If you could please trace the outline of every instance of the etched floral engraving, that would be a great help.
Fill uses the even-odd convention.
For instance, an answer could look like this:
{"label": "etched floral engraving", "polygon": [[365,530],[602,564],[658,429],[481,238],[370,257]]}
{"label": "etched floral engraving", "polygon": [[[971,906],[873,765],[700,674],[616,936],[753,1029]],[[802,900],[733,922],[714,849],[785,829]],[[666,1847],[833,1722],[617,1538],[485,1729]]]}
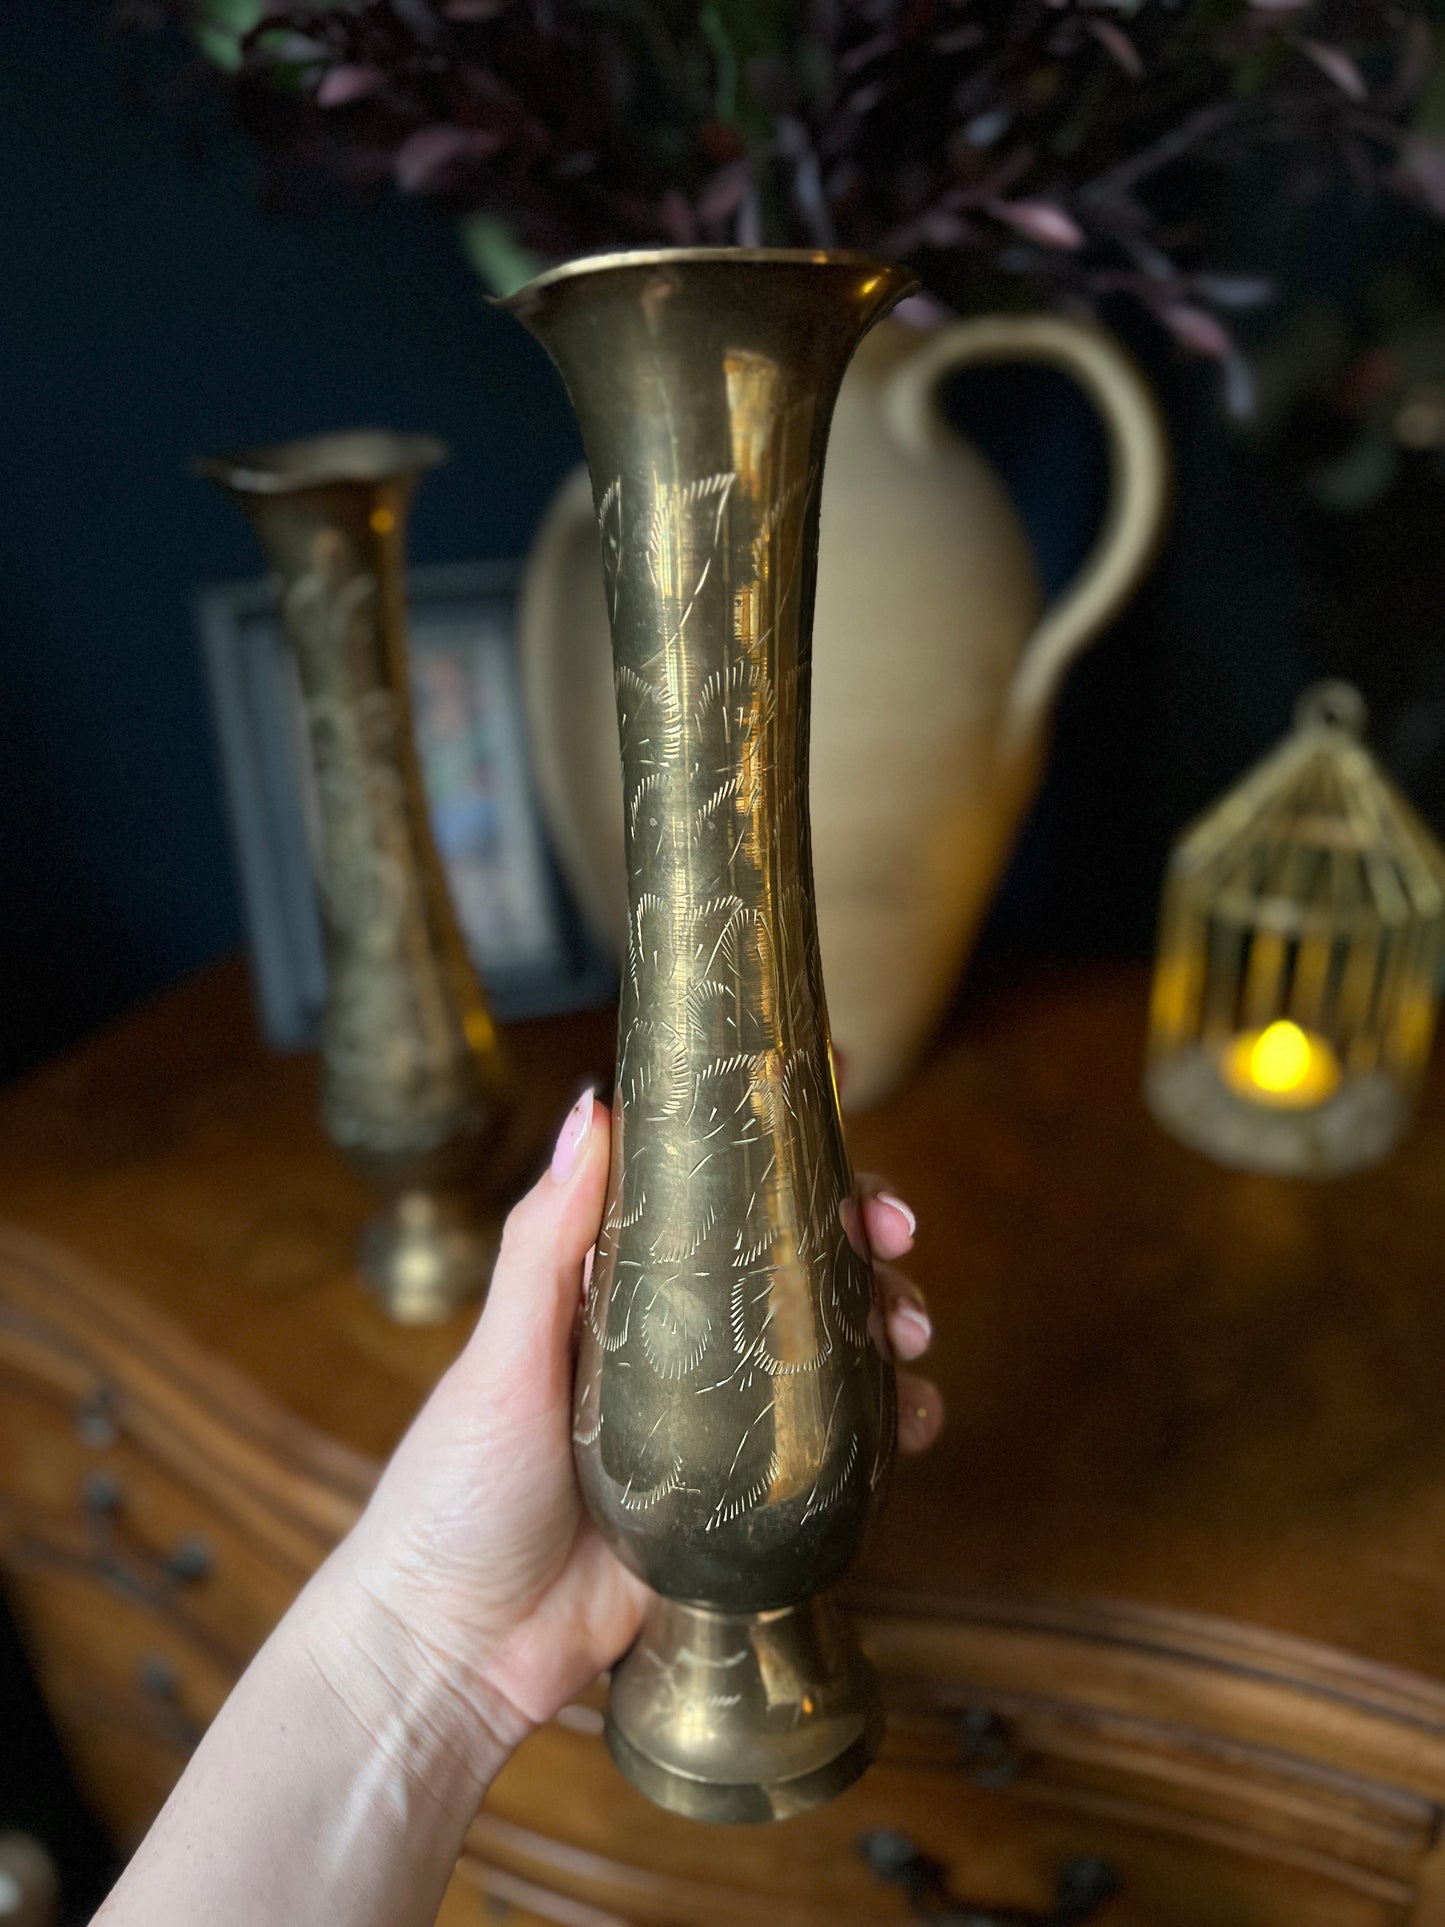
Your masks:
{"label": "etched floral engraving", "polygon": [[393,1152],[423,1147],[476,1126],[483,1114],[476,1065],[429,929],[426,868],[419,853],[427,830],[405,772],[406,711],[388,672],[384,600],[380,583],[342,527],[324,527],[311,539],[310,566],[284,585],[281,612],[300,672],[318,817],[317,873],[330,983],[325,1018],[325,1105],[328,1124],[338,1142]]}
{"label": "etched floral engraving", "polygon": [[[800,1531],[822,1531],[833,1514],[860,1520],[892,1447],[890,1369],[874,1339],[872,1269],[848,1237],[844,1201],[852,1191],[832,1085],[807,843],[805,756],[810,594],[801,593],[816,539],[817,480],[810,397],[781,394],[778,366],[756,355],[729,362],[734,465],[699,477],[615,476],[597,504],[613,633],[631,901],[622,997],[611,1188],[589,1301],[573,1433],[590,1500],[634,1548],[654,1533],[722,1546],[762,1507],[785,1509]],[[700,1404],[713,1411],[726,1449],[694,1464]],[[626,1396],[628,1423],[608,1419],[612,1400]]]}

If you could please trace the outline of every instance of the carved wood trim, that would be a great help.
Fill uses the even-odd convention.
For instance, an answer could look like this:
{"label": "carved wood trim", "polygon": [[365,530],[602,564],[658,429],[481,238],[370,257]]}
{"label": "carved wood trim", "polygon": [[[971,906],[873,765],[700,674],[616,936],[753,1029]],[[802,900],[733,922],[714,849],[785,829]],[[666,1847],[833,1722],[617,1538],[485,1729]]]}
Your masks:
{"label": "carved wood trim", "polygon": [[99,1384],[111,1388],[117,1423],[177,1478],[271,1544],[278,1556],[304,1575],[315,1567],[356,1518],[380,1470],[373,1462],[294,1416],[118,1286],[40,1238],[0,1226],[0,1372],[19,1372],[77,1404]]}

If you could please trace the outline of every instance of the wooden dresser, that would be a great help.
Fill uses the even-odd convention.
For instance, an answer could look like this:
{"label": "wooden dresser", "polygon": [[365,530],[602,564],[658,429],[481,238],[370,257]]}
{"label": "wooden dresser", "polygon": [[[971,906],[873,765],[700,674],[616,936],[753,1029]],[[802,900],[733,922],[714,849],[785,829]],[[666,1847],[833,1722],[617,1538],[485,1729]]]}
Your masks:
{"label": "wooden dresser", "polygon": [[[951,1425],[931,1456],[902,1465],[885,1521],[849,1590],[892,1702],[885,1756],[844,1798],[808,1817],[765,1829],[709,1829],[652,1810],[609,1764],[595,1694],[521,1748],[478,1817],[443,1920],[686,1927],[849,1927],[926,1915],[956,1923],[1098,1920],[1107,1927],[1401,1927],[1445,1918],[1445,1079],[1408,1147],[1381,1173],[1319,1187],[1223,1174],[1160,1137],[1138,1102],[1144,979],[1099,972],[980,994],[906,1093],[851,1127],[856,1162],[887,1171],[920,1213],[916,1275],[931,1295]],[[0,1099],[0,1565],[81,1786],[124,1842],[139,1836],[244,1662],[362,1502],[380,1463],[465,1330],[400,1331],[374,1311],[347,1270],[366,1199],[314,1123],[314,1066],[268,1056],[256,1042],[243,974],[232,966],[197,981]],[[603,1014],[521,1029],[513,1039],[537,1156],[581,1080],[610,1066],[611,1022]],[[1086,1898],[1055,1906],[1061,1872]]]}

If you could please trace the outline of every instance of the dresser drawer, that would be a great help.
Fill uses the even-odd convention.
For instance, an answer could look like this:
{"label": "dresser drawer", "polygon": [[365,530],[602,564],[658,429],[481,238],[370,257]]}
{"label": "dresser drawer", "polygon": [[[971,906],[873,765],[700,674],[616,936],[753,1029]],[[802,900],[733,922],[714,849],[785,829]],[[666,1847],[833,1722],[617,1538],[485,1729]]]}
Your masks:
{"label": "dresser drawer", "polygon": [[507,1872],[468,1853],[462,1857],[438,1915],[436,1927],[630,1927],[620,1915]]}
{"label": "dresser drawer", "polygon": [[235,1670],[230,1654],[200,1634],[191,1634],[143,1603],[126,1598],[93,1573],[40,1556],[23,1556],[6,1568],[5,1588],[43,1695],[82,1793],[122,1847],[132,1847],[145,1831],[234,1682]]}
{"label": "dresser drawer", "polygon": [[213,1641],[238,1673],[304,1583],[305,1575],[260,1534],[244,1528],[210,1492],[192,1485],[123,1429],[127,1401],[102,1382],[77,1400],[64,1399],[49,1385],[11,1376],[0,1395],[0,1555],[7,1567],[50,1562],[67,1570],[87,1572],[114,1596],[132,1601]]}
{"label": "dresser drawer", "polygon": [[360,1509],[375,1468],[282,1413],[243,1383],[131,1307],[123,1324],[109,1316],[104,1288],[43,1245],[11,1236],[0,1240],[0,1560],[45,1560],[87,1570],[118,1596],[149,1607],[216,1645],[238,1672]]}
{"label": "dresser drawer", "polygon": [[1071,1861],[1102,1859],[1116,1872],[1120,1890],[1090,1917],[1109,1927],[1403,1927],[1412,1918],[1413,1881],[1305,1852],[1280,1859],[1277,1841],[1252,1834],[1245,1824],[1217,1828],[1155,1804],[1143,1781],[1126,1800],[1113,1785],[982,1791],[953,1774],[924,1770],[885,1755],[849,1793],[811,1815],[763,1828],[708,1830],[653,1809],[620,1780],[598,1739],[552,1729],[529,1742],[505,1771],[471,1833],[475,1855],[537,1886],[621,1920],[670,1927],[748,1927],[787,1922],[799,1927],[852,1927],[910,1916],[902,1887],[874,1872],[880,1833],[907,1842],[937,1868],[937,1893],[977,1907],[1050,1908],[1059,1877]]}
{"label": "dresser drawer", "polygon": [[[1319,1646],[1142,1607],[959,1598],[920,1602],[855,1588],[851,1602],[884,1684],[891,1719],[883,1757],[842,1799],[797,1820],[759,1829],[708,1829],[653,1809],[617,1773],[602,1742],[600,1687],[530,1740],[507,1766],[473,1827],[450,1909],[581,1927],[855,1926],[911,1917],[900,1871],[936,1902],[1048,1910],[1062,1868],[1090,1858],[1114,1869],[1119,1888],[1092,1917],[1120,1927],[1445,1927],[1439,1846],[1445,1792],[1445,1689]],[[50,1705],[88,1795],[124,1841],[143,1830],[241,1668],[363,1502],[374,1468],[316,1435],[131,1309],[122,1323],[102,1288],[78,1284],[36,1247],[0,1249],[0,1563]]]}
{"label": "dresser drawer", "polygon": [[372,1467],[295,1421],[133,1306],[115,1311],[112,1291],[36,1240],[0,1235],[0,1573],[61,1737],[91,1804],[124,1842],[143,1832],[228,1689],[360,1507]]}
{"label": "dresser drawer", "polygon": [[1310,1648],[1187,1618],[1136,1610],[975,1601],[928,1613],[877,1611],[862,1620],[891,1708],[882,1757],[842,1798],[799,1819],[764,1828],[704,1829],[652,1808],[616,1772],[602,1743],[600,1690],[525,1745],[500,1778],[470,1836],[477,1859],[557,1896],[559,1908],[580,1903],[602,1918],[675,1927],[851,1926],[910,1917],[904,1882],[895,1877],[911,1849],[914,1886],[934,1903],[1031,1909],[1047,1917],[1062,1873],[1074,1862],[1105,1862],[1119,1888],[1090,1915],[1108,1927],[1415,1927],[1445,1919],[1423,1892],[1440,1890],[1439,1738],[1421,1744],[1441,1713],[1435,1688]]}

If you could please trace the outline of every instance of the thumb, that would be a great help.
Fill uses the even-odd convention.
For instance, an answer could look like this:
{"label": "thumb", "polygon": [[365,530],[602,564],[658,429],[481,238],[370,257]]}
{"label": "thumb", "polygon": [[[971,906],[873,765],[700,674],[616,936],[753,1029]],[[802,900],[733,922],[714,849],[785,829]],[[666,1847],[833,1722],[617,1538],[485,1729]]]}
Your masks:
{"label": "thumb", "polygon": [[464,1368],[481,1370],[511,1392],[524,1384],[544,1399],[562,1397],[570,1403],[571,1335],[582,1293],[583,1263],[600,1232],[610,1161],[610,1116],[590,1089],[582,1094],[563,1124],[548,1170],[508,1214],[484,1311],[463,1356]]}

